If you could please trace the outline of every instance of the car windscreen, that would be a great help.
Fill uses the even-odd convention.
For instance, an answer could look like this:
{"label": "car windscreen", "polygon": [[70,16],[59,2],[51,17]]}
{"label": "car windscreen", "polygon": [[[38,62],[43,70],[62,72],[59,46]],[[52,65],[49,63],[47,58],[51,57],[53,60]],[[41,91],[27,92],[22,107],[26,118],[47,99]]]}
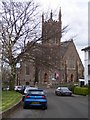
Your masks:
{"label": "car windscreen", "polygon": [[61,88],[61,90],[65,91],[69,91],[69,89],[67,88]]}
{"label": "car windscreen", "polygon": [[27,94],[38,95],[44,95],[44,92],[42,91],[34,91],[28,90]]}

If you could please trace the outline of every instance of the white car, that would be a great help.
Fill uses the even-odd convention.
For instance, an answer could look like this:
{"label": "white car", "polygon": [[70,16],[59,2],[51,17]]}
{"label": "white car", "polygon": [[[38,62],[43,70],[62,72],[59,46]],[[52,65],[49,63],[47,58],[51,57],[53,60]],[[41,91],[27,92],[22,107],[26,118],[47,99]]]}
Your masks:
{"label": "white car", "polygon": [[3,87],[2,90],[7,90],[8,91],[10,89],[8,85],[7,87]]}
{"label": "white car", "polygon": [[33,87],[27,86],[24,91],[24,95],[25,94],[29,91],[27,90],[34,89],[39,89],[37,87]]}
{"label": "white car", "polygon": [[17,91],[22,91],[23,87],[21,86],[15,86],[14,90]]}
{"label": "white car", "polygon": [[24,91],[24,93],[22,97],[22,101],[24,101],[25,95],[26,94],[27,94],[29,90],[35,89],[39,89],[37,87],[33,87],[27,86],[26,87]]}

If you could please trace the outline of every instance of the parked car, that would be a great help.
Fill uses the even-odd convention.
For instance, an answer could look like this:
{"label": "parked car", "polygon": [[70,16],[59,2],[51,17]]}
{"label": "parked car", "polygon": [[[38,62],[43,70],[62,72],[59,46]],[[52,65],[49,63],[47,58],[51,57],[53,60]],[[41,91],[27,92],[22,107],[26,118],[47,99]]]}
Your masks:
{"label": "parked car", "polygon": [[23,86],[15,86],[14,90],[17,92],[18,92],[22,93],[23,89]]}
{"label": "parked car", "polygon": [[2,90],[7,90],[8,91],[10,89],[8,85],[7,87],[2,87]]}
{"label": "parked car", "polygon": [[36,87],[27,86],[24,91],[24,94],[28,93],[28,90],[33,89],[39,89]]}
{"label": "parked car", "polygon": [[42,107],[43,109],[47,109],[47,99],[46,94],[45,94],[43,89],[29,89],[27,93],[26,95],[25,93],[24,103],[23,108],[26,109],[24,108],[37,107]]}
{"label": "parked car", "polygon": [[61,95],[70,96],[72,95],[72,91],[69,90],[68,87],[58,87],[55,91],[56,96],[57,95]]}

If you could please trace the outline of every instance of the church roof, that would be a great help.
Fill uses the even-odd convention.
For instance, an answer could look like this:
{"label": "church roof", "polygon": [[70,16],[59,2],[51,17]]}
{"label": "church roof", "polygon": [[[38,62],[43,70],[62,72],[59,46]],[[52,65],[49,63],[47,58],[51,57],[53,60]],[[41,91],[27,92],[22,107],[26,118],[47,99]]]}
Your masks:
{"label": "church roof", "polygon": [[[40,49],[42,50],[43,49],[43,50],[46,49],[47,52],[49,50],[49,47],[55,50],[55,51],[58,50],[58,48],[60,48],[60,50],[59,50],[61,52],[57,53],[57,56],[59,54],[61,57],[64,57],[69,47],[69,46],[71,44],[73,45],[74,43],[73,43],[73,40],[68,40],[68,41],[61,42],[60,46],[59,45],[57,46],[57,45],[53,45],[53,46],[52,45],[51,46],[50,45],[49,46],[47,44],[40,44],[40,43],[37,43],[35,44],[35,48]],[[35,49],[35,51],[37,50]],[[72,43],[73,43],[73,44]],[[50,52],[50,51],[49,51]],[[54,53],[54,52],[53,53]]]}
{"label": "church roof", "polygon": [[73,41],[74,40],[71,40],[67,41],[61,42],[60,51],[61,56],[63,57],[65,54],[69,46]]}

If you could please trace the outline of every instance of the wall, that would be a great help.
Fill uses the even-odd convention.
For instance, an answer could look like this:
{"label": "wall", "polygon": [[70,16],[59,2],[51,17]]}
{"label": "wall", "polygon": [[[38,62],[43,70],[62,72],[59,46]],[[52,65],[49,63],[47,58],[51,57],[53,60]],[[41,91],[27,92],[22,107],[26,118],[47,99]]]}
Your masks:
{"label": "wall", "polygon": [[85,67],[84,71],[85,83],[86,85],[88,82],[88,51],[85,51]]}

